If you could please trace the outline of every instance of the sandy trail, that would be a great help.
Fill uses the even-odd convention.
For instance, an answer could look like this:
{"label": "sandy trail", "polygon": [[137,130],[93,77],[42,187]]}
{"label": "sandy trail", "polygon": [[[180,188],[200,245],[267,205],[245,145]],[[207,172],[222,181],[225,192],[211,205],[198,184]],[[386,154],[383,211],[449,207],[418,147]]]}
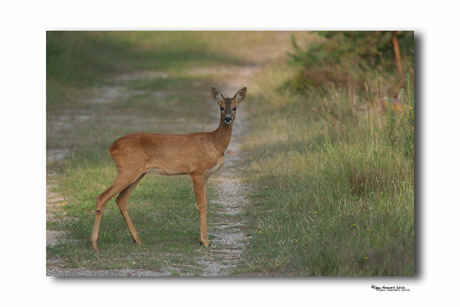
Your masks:
{"label": "sandy trail", "polygon": [[[241,162],[244,156],[241,147],[244,137],[248,133],[247,128],[245,104],[249,104],[250,100],[246,98],[238,109],[236,120],[234,124],[232,138],[225,155],[225,163],[220,170],[210,177],[208,186],[217,191],[217,197],[209,199],[208,211],[212,210],[220,217],[217,221],[208,218],[208,232],[210,236],[212,247],[196,257],[194,267],[200,270],[202,276],[228,276],[241,260],[247,246],[248,239],[242,230],[246,221],[242,216],[248,209],[248,195],[250,188],[248,184],[243,184],[242,178]],[[213,75],[221,82],[214,85],[220,89],[225,96],[232,97],[240,89],[246,86],[251,93],[251,80],[264,64],[283,55],[286,49],[280,48],[280,44],[286,46],[290,34],[286,32],[278,32],[274,40],[252,51],[249,56],[254,64],[250,66],[220,66],[198,69],[189,72],[190,76]],[[167,78],[168,74],[148,71],[142,71],[116,76],[117,85],[94,88],[89,90],[89,97],[86,102],[97,107],[118,99],[129,99],[130,95],[139,94],[139,91],[133,90],[122,84],[125,82],[153,77]],[[135,270],[131,269],[109,270],[91,270],[83,268],[63,268],[57,259],[47,259],[47,276],[172,276],[168,271],[157,272],[143,269]],[[51,122],[47,124],[47,129],[57,129],[59,134],[71,130],[74,126],[95,119],[90,109],[83,109],[49,118]],[[52,178],[52,174],[47,174],[47,222],[52,222],[64,217],[60,206],[66,201],[59,195],[52,192],[52,187],[55,183]],[[47,153],[47,161],[52,162],[62,160],[70,156],[71,152],[67,149],[49,149]],[[59,231],[47,231],[47,246],[57,244],[59,239]],[[176,272],[181,273],[180,268],[173,268]],[[166,94],[159,91],[158,95]]]}
{"label": "sandy trail", "polygon": [[[240,228],[244,225],[244,220],[235,216],[245,212],[249,187],[241,182],[241,171],[239,167],[242,153],[241,148],[241,143],[245,133],[245,117],[244,104],[238,110],[231,141],[227,149],[224,166],[209,179],[209,185],[217,191],[217,198],[209,200],[209,209],[218,208],[214,212],[223,217],[217,222],[208,219],[208,228],[211,239],[212,246],[209,251],[196,258],[196,268],[201,269],[203,276],[228,276],[240,260],[244,252],[247,238]],[[81,268],[76,269],[60,267],[58,260],[47,260],[47,276],[60,276],[64,277],[79,276],[171,276],[169,272],[158,272],[147,270],[134,270],[130,269],[114,270],[93,270]],[[223,73],[232,77],[233,82],[220,87],[224,95],[233,95],[241,88],[248,84],[256,69],[249,65],[247,68],[229,69],[216,68],[216,70],[207,69],[206,74],[214,73],[222,77]],[[61,207],[65,202],[64,198],[56,193],[52,192],[52,188],[55,184],[52,179],[53,175],[48,173],[47,196],[47,223],[63,218]],[[118,85],[112,88],[108,86],[91,90],[94,95],[88,101],[96,104],[109,102],[119,98],[129,97],[129,90],[123,89]],[[47,246],[53,246],[59,242],[59,231],[47,230],[46,236]],[[51,162],[64,159],[69,153],[65,151],[51,150],[46,157]],[[67,126],[60,128],[65,129],[72,129],[72,123],[81,120],[81,114],[65,114]],[[129,78],[144,77],[145,73],[129,74]],[[121,80],[128,78],[122,75]],[[190,74],[197,74],[196,70]],[[57,117],[56,121],[63,120]],[[176,271],[181,272],[177,267]]]}
{"label": "sandy trail", "polygon": [[[227,149],[225,157],[225,163],[219,171],[209,178],[209,186],[214,187],[217,191],[217,198],[213,199],[209,199],[209,208],[212,209],[214,204],[220,204],[216,212],[222,217],[222,222],[207,221],[210,235],[218,237],[212,240],[212,249],[211,253],[197,263],[202,265],[203,272],[203,276],[228,276],[233,268],[237,266],[246,248],[247,238],[241,229],[245,224],[244,218],[235,217],[242,214],[246,211],[248,204],[248,194],[250,190],[249,185],[243,183],[241,179],[243,173],[240,169],[240,165],[242,157],[241,143],[246,132],[244,104],[244,100],[238,110],[237,117],[235,121],[231,141]],[[240,69],[241,74],[234,79],[239,80],[238,84],[222,87],[222,92],[228,95],[236,93],[242,87],[246,86],[255,71],[253,67],[249,67],[246,69]]]}

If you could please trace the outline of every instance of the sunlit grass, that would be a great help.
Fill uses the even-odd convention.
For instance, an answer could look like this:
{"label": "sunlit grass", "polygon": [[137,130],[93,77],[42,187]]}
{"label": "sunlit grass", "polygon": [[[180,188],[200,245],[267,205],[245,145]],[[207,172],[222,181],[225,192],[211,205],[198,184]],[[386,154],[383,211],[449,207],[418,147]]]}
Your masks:
{"label": "sunlit grass", "polygon": [[[289,72],[278,73],[275,68],[263,72],[263,76],[254,88],[252,102],[254,133],[244,147],[249,150],[247,181],[255,182],[257,188],[253,195],[255,205],[249,214],[253,219],[253,247],[248,257],[245,269],[258,273],[270,273],[280,275],[342,275],[346,276],[379,275],[414,275],[414,187],[412,162],[401,154],[389,147],[385,139],[385,119],[376,106],[371,105],[362,98],[334,88],[325,93],[312,91],[305,97],[285,89],[285,82],[289,77]],[[264,85],[266,80],[272,80],[269,87]]]}

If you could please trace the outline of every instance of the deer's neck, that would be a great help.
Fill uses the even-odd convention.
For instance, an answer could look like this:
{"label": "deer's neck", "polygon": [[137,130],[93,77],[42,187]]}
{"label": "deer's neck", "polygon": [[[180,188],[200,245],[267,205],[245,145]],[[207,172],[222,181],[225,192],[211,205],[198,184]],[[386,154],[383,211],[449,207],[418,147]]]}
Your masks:
{"label": "deer's neck", "polygon": [[213,139],[217,149],[220,151],[224,152],[227,148],[230,142],[232,133],[233,122],[230,124],[226,124],[222,118],[221,118],[219,126],[213,133]]}

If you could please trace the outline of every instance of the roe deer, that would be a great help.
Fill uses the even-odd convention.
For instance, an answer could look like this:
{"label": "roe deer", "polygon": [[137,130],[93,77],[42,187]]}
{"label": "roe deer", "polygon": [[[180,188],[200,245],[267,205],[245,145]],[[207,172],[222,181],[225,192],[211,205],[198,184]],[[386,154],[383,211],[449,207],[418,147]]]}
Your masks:
{"label": "roe deer", "polygon": [[127,202],[130,195],[147,172],[153,172],[164,175],[188,175],[192,177],[200,221],[200,243],[207,247],[210,245],[207,233],[207,224],[206,220],[208,200],[207,195],[207,180],[210,175],[220,169],[224,162],[224,153],[228,146],[231,138],[233,123],[235,119],[237,105],[245,99],[247,91],[246,87],[239,90],[233,98],[225,98],[217,88],[211,87],[211,97],[218,102],[221,112],[219,127],[214,131],[181,135],[146,133],[132,133],[124,136],[114,142],[109,149],[110,154],[115,162],[118,175],[114,183],[97,197],[96,216],[91,241],[91,249],[97,249],[98,236],[103,209],[107,202],[117,194],[116,202],[127,224],[133,240],[138,244],[142,243],[127,211]]}

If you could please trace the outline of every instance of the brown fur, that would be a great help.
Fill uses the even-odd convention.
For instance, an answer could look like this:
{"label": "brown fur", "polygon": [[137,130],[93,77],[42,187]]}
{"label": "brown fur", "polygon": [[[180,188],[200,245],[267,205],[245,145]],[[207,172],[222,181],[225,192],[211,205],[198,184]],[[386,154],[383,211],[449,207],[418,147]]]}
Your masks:
{"label": "brown fur", "polygon": [[205,246],[209,246],[206,218],[208,201],[206,189],[208,177],[224,164],[224,153],[231,139],[232,128],[238,104],[246,97],[246,88],[239,90],[233,98],[224,98],[221,92],[215,88],[211,86],[211,96],[218,102],[221,109],[221,117],[219,127],[214,132],[204,132],[181,135],[146,133],[139,132],[126,135],[117,140],[110,146],[109,151],[116,164],[118,176],[113,184],[97,197],[96,217],[91,240],[91,248],[97,249],[98,234],[103,210],[107,202],[113,197],[118,194],[116,202],[126,222],[135,243],[142,244],[139,236],[129,216],[127,209],[127,200],[134,189],[147,172],[152,172],[164,175],[190,175],[193,181],[195,194],[200,217],[200,241]]}

